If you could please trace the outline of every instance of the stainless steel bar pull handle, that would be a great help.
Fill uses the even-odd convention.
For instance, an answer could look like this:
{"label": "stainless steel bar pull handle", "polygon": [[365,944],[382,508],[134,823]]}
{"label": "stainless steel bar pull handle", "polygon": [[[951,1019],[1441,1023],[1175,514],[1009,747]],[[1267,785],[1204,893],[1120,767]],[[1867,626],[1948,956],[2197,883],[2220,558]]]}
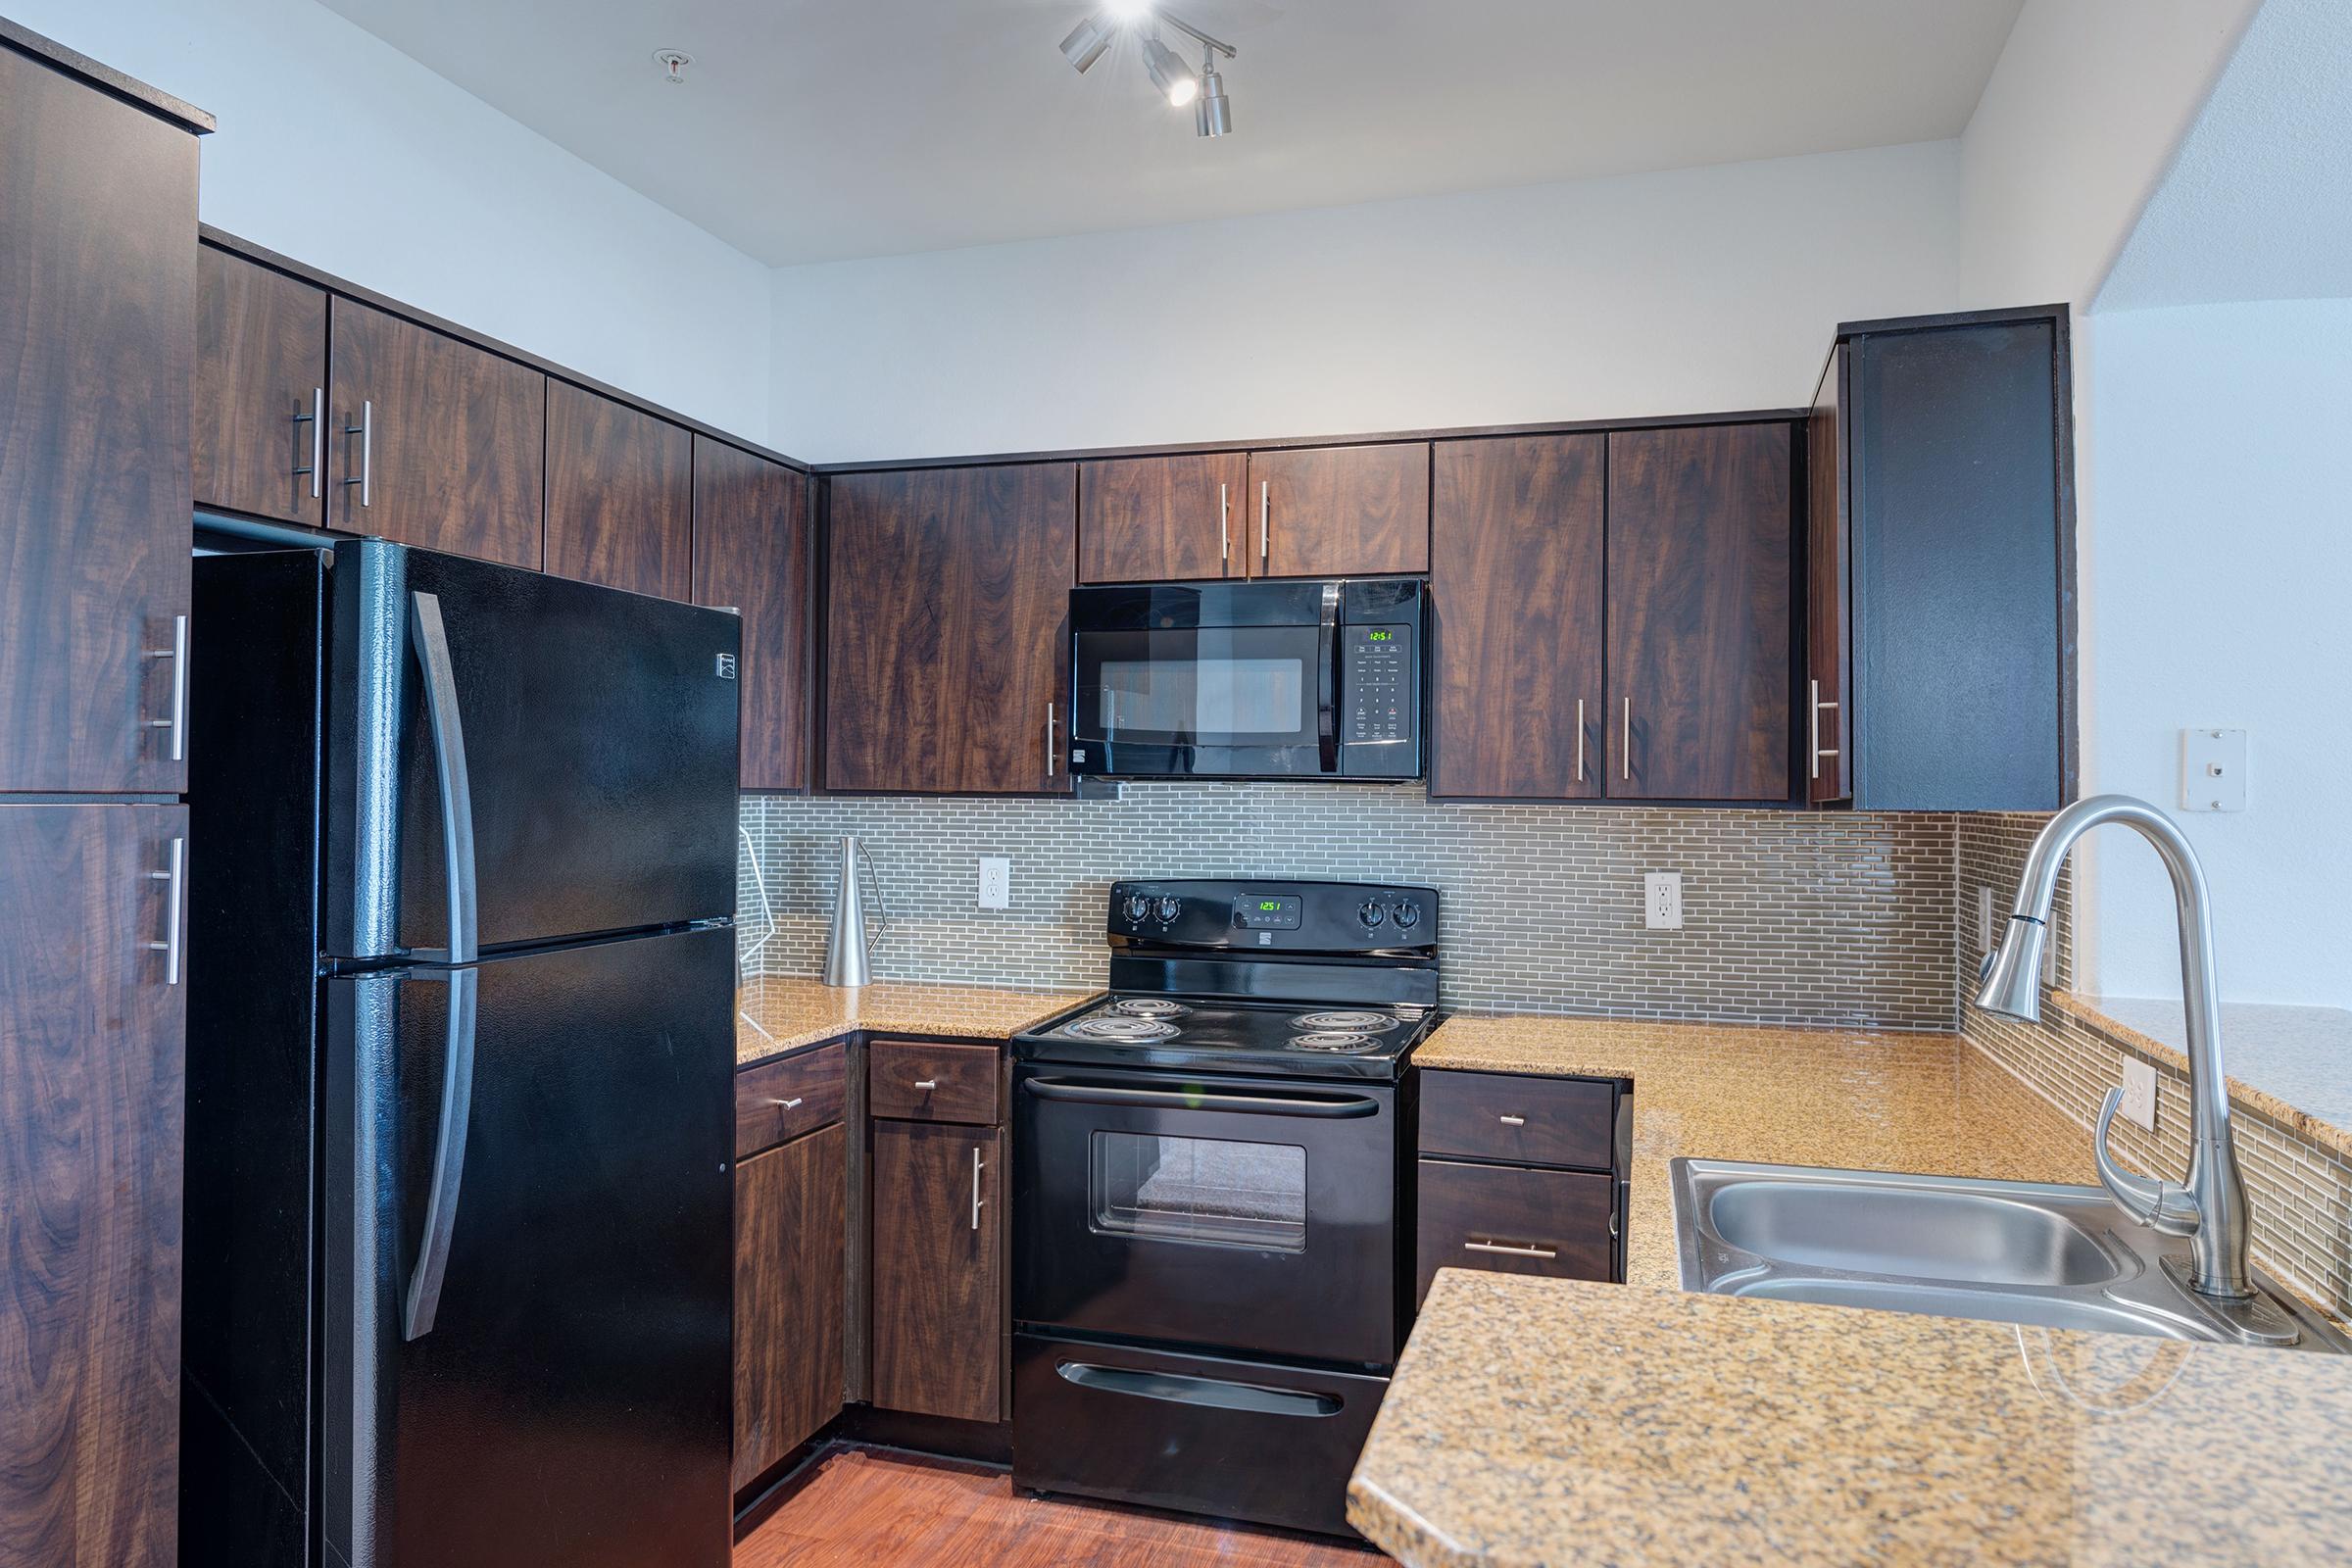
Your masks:
{"label": "stainless steel bar pull handle", "polygon": [[1048,703],[1045,724],[1046,772],[1048,777],[1055,776],[1057,762],[1054,740],[1055,732],[1055,709],[1054,703]]}
{"label": "stainless steel bar pull handle", "polygon": [[1557,1258],[1556,1249],[1549,1249],[1532,1245],[1499,1243],[1473,1240],[1464,1242],[1464,1250],[1527,1257],[1545,1260]]}
{"label": "stainless steel bar pull handle", "polygon": [[166,934],[164,940],[146,944],[149,950],[165,954],[166,986],[176,986],[180,983],[183,887],[185,841],[181,836],[170,840],[168,869],[147,872],[149,878],[167,882]]}
{"label": "stainless steel bar pull handle", "polygon": [[1631,702],[1630,697],[1624,698],[1621,748],[1621,760],[1622,777],[1630,782],[1631,735]]}
{"label": "stainless steel bar pull handle", "polygon": [[300,425],[311,424],[310,459],[307,465],[298,464],[292,470],[296,476],[308,475],[310,479],[310,493],[315,500],[322,494],[322,466],[324,434],[323,412],[323,387],[315,387],[309,415],[298,413],[291,417],[296,429],[298,454],[299,448]]}
{"label": "stainless steel bar pull handle", "polygon": [[361,456],[360,472],[357,477],[346,476],[340,481],[344,486],[358,485],[360,489],[360,503],[363,508],[371,506],[371,438],[372,409],[371,400],[364,400],[359,424],[346,424],[343,431],[346,436],[358,435],[361,442]]}
{"label": "stainless steel bar pull handle", "polygon": [[1582,783],[1585,779],[1586,732],[1586,700],[1578,699],[1576,710],[1576,748],[1575,782]]}
{"label": "stainless steel bar pull handle", "polygon": [[1526,1118],[1521,1115],[1505,1113],[1498,1115],[1500,1125],[1514,1127],[1525,1126]]}
{"label": "stainless steel bar pull handle", "polygon": [[772,1099],[769,1102],[787,1110],[799,1107],[804,1102],[804,1097],[792,1097],[794,1098]]}
{"label": "stainless steel bar pull handle", "polygon": [[1229,529],[1230,512],[1229,507],[1228,484],[1221,482],[1219,486],[1220,529],[1220,561],[1229,563],[1231,559]]}
{"label": "stainless steel bar pull handle", "polygon": [[1821,759],[1838,757],[1841,754],[1838,748],[1824,748],[1821,743],[1821,717],[1823,709],[1838,710],[1840,704],[1836,700],[1824,701],[1820,696],[1820,684],[1817,678],[1809,681],[1810,695],[1810,778],[1817,780],[1821,777]]}
{"label": "stainless steel bar pull handle", "polygon": [[913,1087],[918,1090],[928,1092],[936,1090],[939,1082],[935,1079],[919,1080],[913,1082]]}
{"label": "stainless steel bar pull handle", "polygon": [[979,1227],[980,1212],[984,1202],[981,1193],[981,1177],[984,1166],[979,1146],[975,1146],[972,1152],[972,1184],[970,1221],[970,1229],[976,1233]]}
{"label": "stainless steel bar pull handle", "polygon": [[1261,479],[1260,494],[1260,574],[1265,574],[1270,558],[1270,481]]}
{"label": "stainless steel bar pull handle", "polygon": [[185,613],[174,616],[172,644],[169,649],[148,649],[143,651],[145,657],[151,659],[171,659],[173,668],[171,715],[167,718],[146,720],[146,727],[170,730],[170,760],[177,763],[185,759],[186,676],[188,635],[188,617]]}

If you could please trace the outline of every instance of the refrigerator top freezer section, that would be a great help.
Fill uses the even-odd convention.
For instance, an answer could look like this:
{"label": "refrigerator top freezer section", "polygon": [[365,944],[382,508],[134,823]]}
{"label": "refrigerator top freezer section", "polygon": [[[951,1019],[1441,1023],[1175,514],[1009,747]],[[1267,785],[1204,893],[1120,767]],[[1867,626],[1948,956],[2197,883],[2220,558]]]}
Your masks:
{"label": "refrigerator top freezer section", "polygon": [[733,916],[736,885],[739,622],[734,615],[369,539],[336,546],[327,640],[325,951],[340,959],[448,956],[455,920],[461,956]]}

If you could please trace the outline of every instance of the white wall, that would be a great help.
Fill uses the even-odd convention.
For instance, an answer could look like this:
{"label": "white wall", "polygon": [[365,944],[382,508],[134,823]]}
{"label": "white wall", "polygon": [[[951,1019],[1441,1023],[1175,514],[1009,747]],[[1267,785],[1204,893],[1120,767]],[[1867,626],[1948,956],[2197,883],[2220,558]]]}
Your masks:
{"label": "white wall", "polygon": [[[2192,724],[2251,729],[2250,807],[2244,813],[2178,815],[2202,858],[2215,899],[2223,995],[2230,1000],[2352,1006],[2352,615],[2345,603],[2352,558],[2352,300],[2184,307],[2102,315],[2094,403],[2105,542],[2088,586],[2100,605],[2096,689],[2099,728],[2085,760],[2094,787],[2140,795],[2173,809],[2178,799],[2178,731]],[[2088,946],[2097,990],[2126,997],[2180,994],[2170,887],[2152,854],[2119,841],[2096,859],[2098,927]]]}
{"label": "white wall", "polygon": [[220,128],[203,141],[200,212],[206,221],[751,439],[768,435],[769,270],[514,122],[312,0],[6,0],[13,20],[214,113]]}
{"label": "white wall", "polygon": [[774,444],[818,462],[1679,413],[1804,404],[1838,320],[1953,308],[1956,291],[1958,150],[1948,142],[1425,198],[778,270],[775,278]]}

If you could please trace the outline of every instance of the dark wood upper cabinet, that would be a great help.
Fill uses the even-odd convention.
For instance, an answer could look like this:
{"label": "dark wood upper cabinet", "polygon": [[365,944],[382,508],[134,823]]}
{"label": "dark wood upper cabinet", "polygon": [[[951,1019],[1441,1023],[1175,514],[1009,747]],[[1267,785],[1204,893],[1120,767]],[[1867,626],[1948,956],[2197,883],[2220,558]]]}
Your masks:
{"label": "dark wood upper cabinet", "polygon": [[1777,421],[1611,432],[1607,507],[1607,695],[1604,794],[1613,800],[1788,801],[1792,603],[1790,425]]}
{"label": "dark wood upper cabinet", "polygon": [[736,1171],[735,1380],[732,1486],[739,1491],[760,1477],[838,1413],[845,1400],[843,1343],[845,1315],[846,1157],[844,1128],[837,1124],[743,1161]]}
{"label": "dark wood upper cabinet", "polygon": [[327,401],[327,526],[430,549],[536,569],[542,564],[546,374],[386,312],[337,295],[330,303],[331,364]]}
{"label": "dark wood upper cabinet", "polygon": [[686,429],[614,400],[551,377],[546,381],[545,570],[554,574],[655,597],[685,601],[692,593],[693,503],[691,472],[694,440]]}
{"label": "dark wood upper cabinet", "polygon": [[198,247],[199,320],[196,404],[193,436],[194,494],[196,505],[315,527],[323,525],[326,441],[327,294],[321,288],[207,244]]}
{"label": "dark wood upper cabinet", "polygon": [[1804,695],[1802,753],[1808,800],[1816,804],[1845,799],[1849,793],[1845,759],[1851,751],[1846,697],[1849,684],[1849,642],[1847,634],[1849,539],[1848,491],[1842,480],[1842,417],[1849,354],[1843,343],[1837,346],[1826,366],[1807,423],[1807,500],[1806,691]]}
{"label": "dark wood upper cabinet", "polygon": [[1245,576],[1249,563],[1244,513],[1248,474],[1247,453],[1215,453],[1096,460],[1079,464],[1079,581],[1090,583],[1148,582]]}
{"label": "dark wood upper cabinet", "polygon": [[1041,792],[1068,787],[1059,758],[1067,734],[1063,699],[1068,593],[1075,572],[1076,465],[1061,462],[840,474],[830,481],[823,783],[832,790],[965,793]]}
{"label": "dark wood upper cabinet", "polygon": [[1589,799],[1600,796],[1604,580],[1603,513],[1606,437],[1596,433],[1439,442],[1434,449],[1430,569],[1435,618],[1431,713],[1432,795],[1491,799]]}
{"label": "dark wood upper cabinet", "polygon": [[[1845,681],[1834,694],[1851,706],[1833,714],[1844,743],[1839,794],[1865,810],[2055,810],[2077,793],[2071,383],[2068,314],[2063,306],[1870,323],[1842,335],[1843,396],[1817,410],[1813,422],[1815,539],[1833,503],[1845,547],[1843,622],[1826,607],[1811,618],[1811,679],[1842,667]],[[1838,586],[1815,573],[1816,600]]]}
{"label": "dark wood upper cabinet", "polygon": [[[184,807],[128,805],[0,805],[0,1235],[7,1238],[6,1267],[0,1270],[0,1535],[11,1562],[168,1568],[176,1561],[185,996],[152,943],[170,940],[176,882],[149,875],[170,869],[172,843],[187,834]],[[0,83],[12,74],[0,51]]]}
{"label": "dark wood upper cabinet", "polygon": [[879,1120],[872,1123],[872,1403],[890,1409],[993,1423],[1003,1418],[1005,1296],[1003,1246],[1002,1133],[994,1128]]}
{"label": "dark wood upper cabinet", "polygon": [[1248,462],[1248,567],[1250,576],[1317,577],[1425,572],[1430,566],[1430,446],[1424,442],[1284,450],[1250,452]]}
{"label": "dark wood upper cabinet", "polygon": [[180,661],[172,657],[189,603],[190,445],[197,330],[197,140],[185,127],[0,44],[0,791],[174,793],[184,788],[184,734],[173,722]]}
{"label": "dark wood upper cabinet", "polygon": [[694,603],[734,610],[741,617],[741,787],[747,790],[791,791],[807,786],[810,573],[807,476],[797,470],[698,434],[693,453]]}

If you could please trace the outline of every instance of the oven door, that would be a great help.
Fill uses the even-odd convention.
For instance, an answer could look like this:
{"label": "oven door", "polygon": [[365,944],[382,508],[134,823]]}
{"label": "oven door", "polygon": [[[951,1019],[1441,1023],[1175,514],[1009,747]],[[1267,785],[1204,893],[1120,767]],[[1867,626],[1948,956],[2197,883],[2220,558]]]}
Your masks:
{"label": "oven door", "polygon": [[1015,1071],[1013,1315],[1033,1327],[1374,1367],[1393,1365],[1396,1345],[1396,1119],[1395,1087],[1237,1078],[1214,1080],[1027,1062]]}
{"label": "oven door", "polygon": [[1331,702],[1332,627],[1309,624],[1083,629],[1073,631],[1072,772],[1136,776],[1319,776],[1337,772]]}

